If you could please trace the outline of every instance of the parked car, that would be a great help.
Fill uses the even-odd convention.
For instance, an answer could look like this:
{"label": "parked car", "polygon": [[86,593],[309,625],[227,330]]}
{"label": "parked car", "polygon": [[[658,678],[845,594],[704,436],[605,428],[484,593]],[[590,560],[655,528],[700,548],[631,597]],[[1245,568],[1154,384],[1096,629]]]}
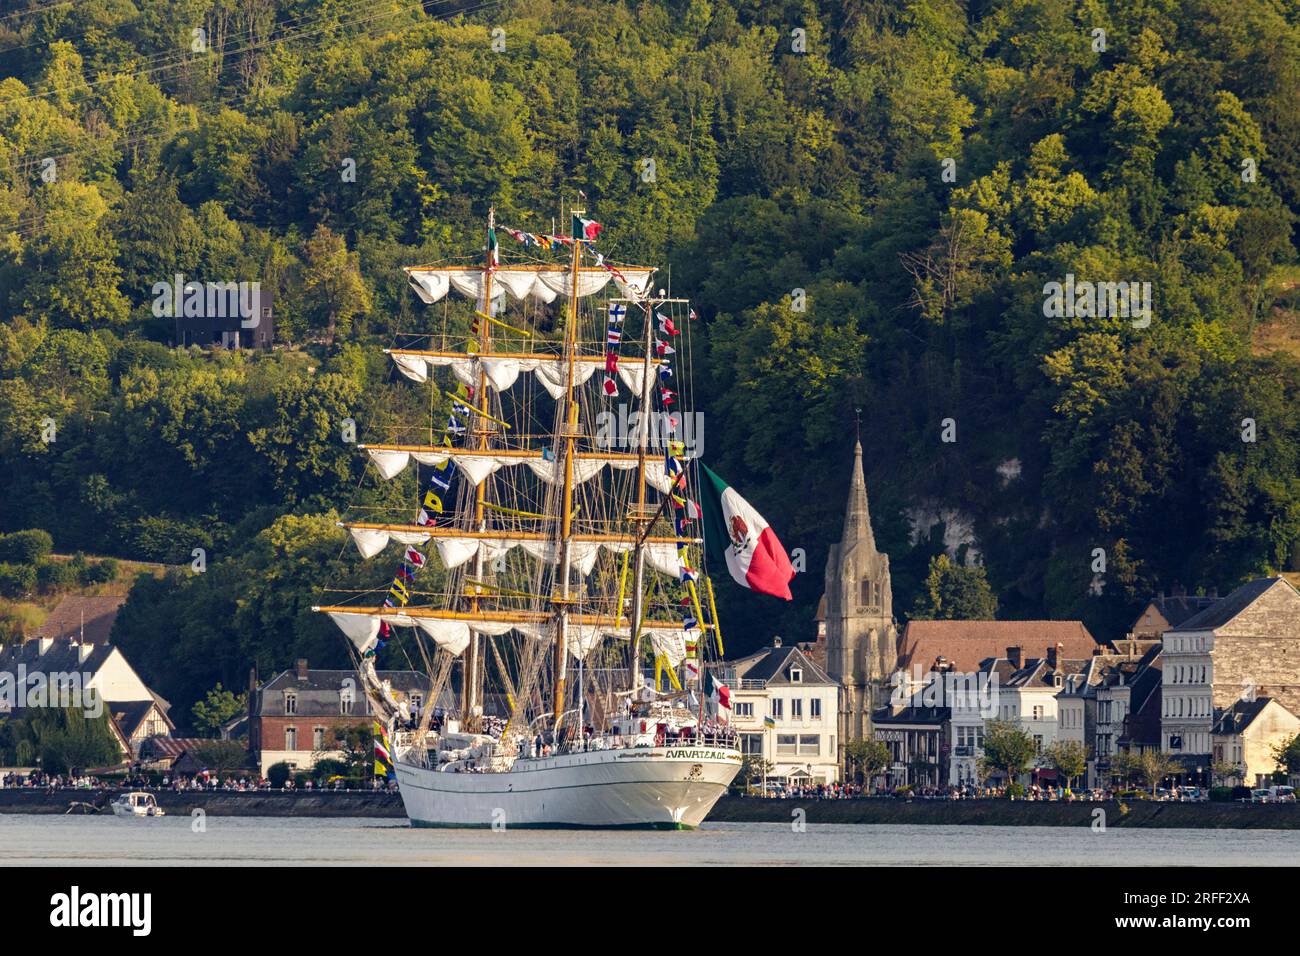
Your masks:
{"label": "parked car", "polygon": [[1179,800],[1186,802],[1197,802],[1207,800],[1207,795],[1201,788],[1195,787],[1185,787],[1180,789],[1179,794]]}
{"label": "parked car", "polygon": [[1277,803],[1296,803],[1296,797],[1295,788],[1290,786],[1274,786],[1269,788],[1269,798],[1268,802]]}
{"label": "parked car", "polygon": [[1271,802],[1271,795],[1269,789],[1252,789],[1251,803],[1266,803]]}

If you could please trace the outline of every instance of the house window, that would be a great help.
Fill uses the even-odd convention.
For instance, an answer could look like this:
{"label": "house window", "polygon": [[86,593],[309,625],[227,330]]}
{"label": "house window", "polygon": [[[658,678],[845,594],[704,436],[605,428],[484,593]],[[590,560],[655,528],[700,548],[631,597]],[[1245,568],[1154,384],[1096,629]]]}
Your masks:
{"label": "house window", "polygon": [[759,734],[752,733],[740,735],[740,749],[742,754],[751,755],[761,755],[763,751],[763,735]]}
{"label": "house window", "polygon": [[325,749],[325,728],[321,727],[315,727],[313,731],[313,749],[319,751]]}
{"label": "house window", "polygon": [[1041,754],[1043,749],[1043,735],[1034,735],[1033,739],[1034,739],[1035,752]]}
{"label": "house window", "polygon": [[411,711],[414,716],[418,716],[422,706],[422,694],[416,693],[412,693],[409,697],[410,707]]}
{"label": "house window", "polygon": [[297,730],[293,727],[287,727],[285,730],[285,750],[290,751],[297,750]]}
{"label": "house window", "polygon": [[286,715],[293,715],[297,713],[296,707],[297,703],[296,693],[286,693],[284,699],[284,706]]}
{"label": "house window", "polygon": [[801,683],[803,674],[802,669],[798,668],[791,668],[790,673],[790,679],[792,683]]}
{"label": "house window", "polygon": [[820,735],[816,734],[805,734],[799,736],[799,754],[803,756],[817,756],[820,752]]}
{"label": "house window", "polygon": [[810,701],[810,717],[815,720],[819,720],[822,715],[822,710],[821,706],[822,702],[820,698],[812,698]]}
{"label": "house window", "polygon": [[779,719],[783,717],[783,699],[777,698],[773,698],[770,702],[771,712],[771,717]]}
{"label": "house window", "polygon": [[791,700],[791,718],[794,720],[802,720],[802,712],[803,698],[795,698]]}
{"label": "house window", "polygon": [[1043,705],[1035,705],[1032,709],[1032,716],[1034,720],[1039,720],[1043,719]]}
{"label": "house window", "polygon": [[353,689],[346,687],[340,691],[340,714],[347,715],[352,714],[355,697],[355,693]]}
{"label": "house window", "polygon": [[797,735],[789,734],[777,735],[777,740],[776,753],[779,755],[797,755],[798,751]]}
{"label": "house window", "polygon": [[754,706],[752,701],[746,701],[744,702],[738,702],[734,705],[735,715],[740,718],[752,718],[754,715]]}

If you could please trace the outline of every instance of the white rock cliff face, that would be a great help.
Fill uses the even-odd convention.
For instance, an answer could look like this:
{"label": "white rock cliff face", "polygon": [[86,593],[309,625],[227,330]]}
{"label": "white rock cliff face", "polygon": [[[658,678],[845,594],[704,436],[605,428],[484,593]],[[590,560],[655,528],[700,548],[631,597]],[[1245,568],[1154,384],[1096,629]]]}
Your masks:
{"label": "white rock cliff face", "polygon": [[949,556],[955,558],[960,547],[966,545],[966,564],[970,566],[982,563],[982,554],[978,547],[974,529],[974,517],[967,512],[932,501],[928,501],[904,510],[910,525],[910,542],[914,545],[928,535],[934,526],[942,523],[944,527],[943,545]]}

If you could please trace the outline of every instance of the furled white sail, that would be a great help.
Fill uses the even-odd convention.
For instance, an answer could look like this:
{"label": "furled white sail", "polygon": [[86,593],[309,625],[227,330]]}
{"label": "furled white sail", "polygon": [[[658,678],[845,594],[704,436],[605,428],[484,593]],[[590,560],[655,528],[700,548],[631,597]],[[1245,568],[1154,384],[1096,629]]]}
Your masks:
{"label": "furled white sail", "polygon": [[[442,649],[453,655],[460,655],[468,645],[471,633],[489,636],[499,636],[513,630],[546,644],[554,640],[556,623],[551,621],[519,622],[492,620],[475,620],[409,615],[400,611],[385,613],[331,611],[329,615],[363,654],[375,645],[381,621],[400,627],[417,627],[426,634]],[[602,639],[630,640],[630,629],[626,626],[620,628],[583,621],[569,621],[566,646],[576,659],[584,659]],[[674,668],[686,658],[686,646],[692,632],[679,627],[643,626],[640,633],[650,640],[656,655],[664,656]]]}
{"label": "furled white sail", "polygon": [[[449,367],[457,379],[467,385],[474,385],[481,370],[489,386],[498,391],[506,391],[514,385],[522,373],[531,372],[552,397],[558,399],[565,393],[568,370],[567,359],[554,356],[475,356],[469,355],[417,353],[390,350],[390,355],[398,369],[407,378],[420,383],[427,382],[432,367]],[[574,365],[574,386],[579,387],[586,383],[605,362],[604,356],[584,355],[576,357]],[[629,357],[621,360],[619,370],[621,379],[639,392],[644,363],[639,358]]]}
{"label": "furled white sail", "polygon": [[[500,266],[491,271],[492,296],[495,300],[506,294],[518,300],[532,298],[545,303],[552,302],[558,296],[570,296],[573,282],[569,269],[561,265],[540,267]],[[468,267],[414,268],[406,269],[410,284],[424,304],[432,304],[444,298],[453,290],[462,296],[482,302],[486,271],[482,266]],[[654,269],[633,267],[619,267],[624,280],[615,279],[604,267],[582,267],[579,272],[577,283],[578,297],[586,297],[602,291],[613,279],[622,295],[629,298],[642,298],[649,286]]]}
{"label": "furled white sail", "polygon": [[[562,484],[563,476],[558,461],[544,458],[541,450],[531,455],[503,455],[450,448],[430,448],[426,450],[398,449],[363,445],[384,480],[391,480],[407,466],[412,458],[423,464],[439,467],[451,459],[474,486],[501,468],[526,465],[541,479],[553,484]],[[589,453],[582,453],[574,459],[574,482],[579,483],[590,481],[604,466],[617,470],[630,470],[638,466],[635,456],[607,457]],[[662,459],[652,457],[646,461],[646,482],[662,493],[667,493],[672,483]]]}

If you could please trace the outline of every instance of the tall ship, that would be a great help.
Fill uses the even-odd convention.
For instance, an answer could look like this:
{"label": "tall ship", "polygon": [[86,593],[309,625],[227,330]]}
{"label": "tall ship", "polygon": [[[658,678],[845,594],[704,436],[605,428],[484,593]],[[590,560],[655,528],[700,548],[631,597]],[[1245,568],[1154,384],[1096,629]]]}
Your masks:
{"label": "tall ship", "polygon": [[[409,820],[416,826],[503,827],[694,827],[701,823],[738,773],[742,759],[725,718],[725,687],[715,686],[709,667],[723,655],[722,634],[706,569],[694,454],[701,437],[691,414],[690,303],[658,285],[654,268],[607,259],[601,226],[573,207],[567,234],[525,232],[487,219],[485,253],[471,261],[405,267],[411,287],[433,314],[432,333],[403,337],[386,351],[397,371],[423,391],[409,407],[427,409],[425,421],[392,426],[380,441],[360,445],[379,481],[394,483],[391,508],[370,505],[342,521],[364,559],[392,561],[397,573],[374,590],[336,588],[318,608],[341,628],[377,720],[377,759],[391,765]],[[378,676],[376,654],[393,642],[428,678],[428,696],[419,701],[397,693]]]}

